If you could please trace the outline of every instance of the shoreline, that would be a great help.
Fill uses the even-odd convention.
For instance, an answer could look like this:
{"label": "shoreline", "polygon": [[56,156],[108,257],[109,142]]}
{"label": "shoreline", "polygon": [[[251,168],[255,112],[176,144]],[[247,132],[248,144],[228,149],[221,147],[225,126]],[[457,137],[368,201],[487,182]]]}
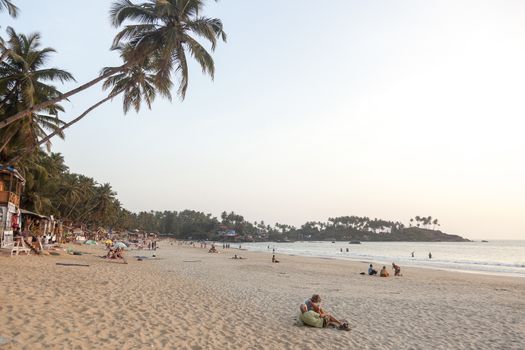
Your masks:
{"label": "shoreline", "polygon": [[[516,278],[525,278],[525,274],[521,274],[501,272],[494,272],[486,271],[449,268],[424,265],[412,264],[410,265],[404,265],[401,267],[405,268],[424,269],[433,270],[456,273],[460,273],[480,275],[493,276]],[[294,257],[313,258],[317,259],[341,261],[358,262],[369,264],[370,263],[389,266],[390,262],[383,260],[373,259],[367,260],[363,258],[345,257],[336,257],[316,255],[302,255],[294,253],[280,252],[276,252],[276,254],[284,255]],[[254,253],[264,253],[263,251],[255,250],[251,250],[243,248],[239,251],[248,251]]]}
{"label": "shoreline", "polygon": [[[206,249],[162,242],[158,251],[134,250],[126,252],[127,264],[101,259],[103,248],[72,245],[73,249],[87,252],[82,255],[0,257],[0,263],[4,270],[0,277],[4,292],[0,297],[0,324],[4,325],[1,336],[8,340],[2,349],[63,348],[90,348],[221,349],[318,349],[320,344],[332,349],[397,349],[401,348],[440,349],[470,347],[478,349],[519,349],[525,340],[525,301],[521,298],[525,291],[525,280],[512,277],[463,274],[407,267],[402,269],[403,277],[384,278],[358,275],[368,263],[277,254],[281,263],[271,264],[271,253],[218,248],[221,253],[213,254]],[[326,310],[350,321],[351,332],[343,332],[332,329],[316,329],[297,325],[298,305],[314,293],[321,293]],[[248,258],[240,260],[229,259],[235,254]],[[142,262],[133,256],[147,256]]]}
{"label": "shoreline", "polygon": [[[326,244],[330,241],[296,241],[300,245],[304,244],[305,246],[296,248],[288,246],[279,246],[283,242],[245,242],[239,243],[251,251],[258,252],[267,252],[272,250],[266,250],[266,245],[268,244],[277,249],[275,253],[284,255],[308,257],[327,259],[334,259],[344,261],[363,261],[388,265],[395,261],[399,266],[445,271],[457,272],[471,274],[475,274],[524,278],[525,276],[525,263],[515,263],[467,260],[441,260],[435,256],[433,260],[395,256],[397,257],[393,257],[378,255],[374,256],[368,251],[361,251],[350,248],[350,252],[338,252],[342,245],[335,245],[333,251],[315,249],[320,247],[318,246],[311,250],[307,250],[306,246],[310,243],[317,244]],[[380,242],[366,242],[365,244],[413,243],[420,244],[438,243],[446,245],[448,243],[455,244],[458,242],[398,242],[382,241]],[[500,241],[494,242],[512,242],[516,240]],[[327,246],[322,249],[327,249],[332,248]],[[254,244],[263,246],[249,246]],[[517,242],[523,243],[524,241],[522,240]],[[341,241],[337,243],[346,242],[347,241]],[[371,249],[371,245],[366,247]],[[342,248],[346,248],[345,244]],[[504,271],[496,271],[500,269]]]}

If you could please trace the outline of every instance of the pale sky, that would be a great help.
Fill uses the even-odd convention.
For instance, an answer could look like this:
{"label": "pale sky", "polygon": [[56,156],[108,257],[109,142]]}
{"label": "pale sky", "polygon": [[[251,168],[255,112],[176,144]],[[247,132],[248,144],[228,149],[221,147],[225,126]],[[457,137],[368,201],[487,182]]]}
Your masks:
{"label": "pale sky", "polygon": [[[403,221],[407,225],[409,218],[417,215],[438,217],[444,231],[472,238],[525,239],[525,136],[525,1],[467,1],[233,0],[222,0],[217,3],[210,1],[206,15],[223,19],[229,43],[219,45],[215,53],[216,77],[213,83],[193,65],[186,101],[157,101],[151,111],[123,114],[120,99],[100,108],[66,132],[66,142],[55,142],[54,150],[63,153],[71,170],[111,184],[125,207],[133,211],[194,209],[218,215],[224,210],[238,212],[250,220],[299,225],[309,220],[325,220],[332,216],[357,215]],[[51,65],[67,69],[82,83],[96,76],[102,67],[119,64],[116,54],[108,50],[116,30],[109,25],[108,14],[111,0],[72,1],[68,0],[14,0],[22,12],[15,21],[0,13],[1,28],[11,25],[20,32],[40,31],[45,45],[58,49]],[[72,98],[62,119],[70,120],[103,96],[99,86]]]}

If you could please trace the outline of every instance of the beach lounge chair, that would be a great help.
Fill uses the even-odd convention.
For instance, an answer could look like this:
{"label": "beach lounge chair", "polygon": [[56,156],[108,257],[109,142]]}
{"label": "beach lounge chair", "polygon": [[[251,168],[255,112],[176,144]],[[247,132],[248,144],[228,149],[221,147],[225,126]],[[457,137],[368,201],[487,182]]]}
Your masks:
{"label": "beach lounge chair", "polygon": [[16,255],[18,256],[20,252],[24,252],[28,255],[30,255],[31,251],[32,250],[28,247],[26,245],[23,238],[20,238],[20,239],[16,241],[11,251],[11,256]]}

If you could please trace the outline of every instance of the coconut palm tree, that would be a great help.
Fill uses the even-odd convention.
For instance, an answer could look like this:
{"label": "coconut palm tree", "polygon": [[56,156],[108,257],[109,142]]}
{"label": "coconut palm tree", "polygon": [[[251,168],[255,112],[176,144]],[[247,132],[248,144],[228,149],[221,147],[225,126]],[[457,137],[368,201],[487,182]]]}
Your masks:
{"label": "coconut palm tree", "polygon": [[55,214],[55,210],[53,198],[58,188],[58,182],[62,173],[67,170],[63,158],[60,154],[54,153],[47,155],[43,151],[39,151],[32,154],[23,161],[18,168],[26,180],[26,184],[22,198],[22,207],[31,210],[45,214]]}
{"label": "coconut palm tree", "polygon": [[[153,69],[155,60],[155,57],[147,57],[141,63],[125,69],[121,72],[106,79],[103,86],[106,90],[110,89],[108,96],[94,104],[77,117],[62,126],[39,141],[34,147],[37,147],[47,142],[56,135],[61,135],[65,129],[78,122],[92,111],[106,102],[122,94],[123,96],[123,108],[125,115],[132,107],[137,113],[140,109],[144,101],[149,109],[151,109],[152,104],[158,94],[170,100],[172,98],[170,90],[172,84],[170,79],[160,80],[155,74]],[[8,163],[14,164],[32,150],[29,147],[26,151],[11,159]],[[124,60],[129,48],[120,47],[121,56]],[[105,68],[106,70],[112,68]]]}
{"label": "coconut palm tree", "polygon": [[113,25],[118,28],[130,21],[114,38],[113,47],[118,47],[130,45],[132,49],[123,65],[104,70],[100,76],[54,99],[38,104],[5,119],[0,121],[0,129],[22,118],[35,110],[39,110],[69,97],[88,88],[109,77],[135,65],[141,64],[146,57],[156,56],[156,63],[155,72],[159,81],[166,81],[174,74],[178,74],[179,82],[178,93],[183,100],[187,91],[189,75],[187,53],[191,55],[202,68],[203,73],[209,74],[213,80],[215,69],[212,56],[199,42],[196,37],[203,38],[211,44],[211,51],[214,51],[218,40],[226,41],[226,36],[220,19],[204,17],[200,15],[204,7],[206,0],[149,0],[141,4],[135,4],[129,0],[118,0],[113,3],[110,14]]}
{"label": "coconut palm tree", "polygon": [[16,17],[18,14],[19,9],[17,8],[19,7],[15,6],[11,0],[0,0],[0,12],[7,10],[9,15],[13,17]]}
{"label": "coconut palm tree", "polygon": [[[8,26],[7,31],[9,38],[4,47],[5,57],[0,63],[0,120],[41,102],[61,96],[61,92],[47,82],[58,81],[64,82],[74,80],[71,74],[61,69],[44,67],[51,53],[56,51],[51,48],[40,48],[40,34],[20,35],[13,29]],[[57,131],[63,123],[58,117],[58,113],[64,110],[58,103],[53,103],[36,113],[30,113],[24,118],[10,125],[0,134],[0,149],[3,159],[9,153],[15,152],[28,146],[35,145],[50,132]],[[59,131],[58,135],[63,136]]]}
{"label": "coconut palm tree", "polygon": [[186,55],[189,52],[202,68],[203,73],[209,74],[213,80],[215,69],[213,59],[208,51],[196,40],[194,36],[203,38],[210,42],[212,51],[215,50],[218,38],[226,42],[226,35],[223,29],[222,22],[218,19],[203,17],[199,15],[202,11],[205,1],[201,0],[149,0],[145,3],[138,5],[133,4],[130,0],[117,0],[113,5],[110,14],[114,27],[120,27],[127,21],[134,21],[138,23],[126,25],[114,38],[114,45],[119,45],[123,42],[128,42],[133,48],[133,53],[129,59],[140,59],[145,55],[153,53],[159,56],[157,69],[160,79],[170,75],[174,71],[179,73],[180,83],[178,92],[183,99],[185,95],[188,84],[189,75]]}

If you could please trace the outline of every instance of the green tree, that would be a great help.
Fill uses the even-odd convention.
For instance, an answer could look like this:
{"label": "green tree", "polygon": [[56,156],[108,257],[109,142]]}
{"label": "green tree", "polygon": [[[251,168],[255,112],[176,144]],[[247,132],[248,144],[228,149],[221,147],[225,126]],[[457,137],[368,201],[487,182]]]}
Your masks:
{"label": "green tree", "polygon": [[203,73],[209,74],[213,80],[215,69],[213,59],[208,51],[199,42],[195,37],[201,37],[210,43],[213,52],[219,39],[226,41],[226,35],[223,30],[223,23],[218,19],[201,16],[205,1],[201,0],[149,0],[141,4],[135,4],[129,0],[120,0],[113,3],[110,13],[111,20],[115,27],[120,27],[125,23],[130,22],[115,36],[113,48],[128,46],[132,47],[126,61],[122,66],[107,69],[98,77],[55,98],[37,104],[6,118],[0,121],[0,129],[6,127],[36,110],[40,110],[82,91],[113,75],[143,62],[146,57],[155,57],[155,74],[160,82],[169,80],[173,74],[178,74],[179,80],[178,94],[184,99],[188,85],[189,74],[186,53],[190,54],[202,68]]}
{"label": "green tree", "polygon": [[435,230],[435,227],[438,226],[439,226],[439,222],[437,218],[435,219],[434,219],[432,223],[433,225],[433,230]]}
{"label": "green tree", "polygon": [[[8,163],[15,164],[35,147],[37,147],[47,142],[56,135],[63,135],[64,130],[79,121],[96,108],[119,95],[123,94],[123,108],[125,115],[132,107],[137,113],[140,109],[144,101],[149,109],[151,109],[152,104],[158,94],[171,100],[171,91],[170,93],[171,81],[167,79],[162,80],[157,78],[153,71],[153,63],[154,58],[147,58],[140,64],[125,69],[119,73],[106,79],[103,85],[104,89],[110,90],[108,96],[87,109],[79,116],[58,128],[53,132],[46,136],[33,146],[28,146],[25,152],[11,159]],[[118,48],[121,52],[121,57],[126,58],[126,48]]]}
{"label": "green tree", "polygon": [[[48,101],[62,94],[48,82],[58,81],[64,82],[74,80],[71,74],[61,69],[44,67],[51,53],[56,51],[50,47],[40,48],[40,35],[35,33],[30,35],[18,34],[13,28],[7,27],[8,40],[2,50],[5,54],[3,59],[0,63],[0,120],[43,101]],[[39,113],[31,113],[11,125],[0,134],[0,156],[4,159],[13,154],[35,146],[39,141],[47,136],[47,132],[56,132],[59,136],[63,136],[59,127],[65,123],[58,118],[58,112],[63,111],[63,107],[53,102]]]}

